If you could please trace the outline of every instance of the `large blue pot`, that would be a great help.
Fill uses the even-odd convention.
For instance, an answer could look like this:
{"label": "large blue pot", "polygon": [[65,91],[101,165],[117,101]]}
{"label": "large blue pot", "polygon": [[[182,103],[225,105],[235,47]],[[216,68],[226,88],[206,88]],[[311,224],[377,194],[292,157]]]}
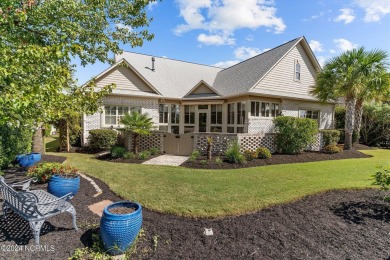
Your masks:
{"label": "large blue pot", "polygon": [[21,167],[29,167],[33,165],[34,165],[35,162],[32,160],[32,156],[29,154],[25,155],[18,155],[16,158],[16,159],[18,163]]}
{"label": "large blue pot", "polygon": [[65,178],[59,175],[53,175],[50,179],[48,185],[48,192],[58,197],[61,197],[69,193],[71,193],[75,196],[80,187],[80,176],[77,176],[73,178]]}
{"label": "large blue pot", "polygon": [[[112,255],[116,255],[123,254],[131,245],[134,241],[138,234],[142,225],[142,208],[140,204],[134,202],[128,201],[122,201],[113,203],[105,207],[100,223],[100,232],[103,243],[106,250]],[[109,210],[116,207],[130,207],[135,209],[135,211],[131,213],[127,214],[114,214],[109,212]]]}
{"label": "large blue pot", "polygon": [[31,158],[31,159],[34,163],[35,165],[35,163],[40,161],[41,159],[42,158],[40,153],[32,153],[30,154]]}

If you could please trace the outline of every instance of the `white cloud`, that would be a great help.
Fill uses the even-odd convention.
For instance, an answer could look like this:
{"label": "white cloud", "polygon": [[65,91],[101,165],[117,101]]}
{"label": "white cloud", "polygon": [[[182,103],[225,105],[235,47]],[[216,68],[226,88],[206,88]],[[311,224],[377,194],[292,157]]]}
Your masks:
{"label": "white cloud", "polygon": [[345,39],[336,39],[335,38],[334,43],[336,43],[338,49],[340,49],[342,51],[346,51],[351,50],[358,47],[358,44],[353,43]]}
{"label": "white cloud", "polygon": [[325,12],[323,11],[318,14],[314,15],[309,18],[306,18],[302,20],[305,22],[309,22],[309,21],[317,19],[323,17],[325,14]]}
{"label": "white cloud", "polygon": [[328,51],[332,54],[335,54],[336,52],[336,50],[332,49],[331,49]]}
{"label": "white cloud", "polygon": [[354,0],[355,4],[361,8],[364,9],[365,13],[364,21],[367,22],[377,22],[381,20],[385,15],[390,14],[390,1],[388,0]]}
{"label": "white cloud", "polygon": [[354,10],[347,8],[346,8],[338,10],[340,11],[340,15],[334,19],[334,21],[339,22],[345,22],[343,23],[348,24],[354,21],[355,17]]}
{"label": "white cloud", "polygon": [[323,50],[322,44],[319,41],[311,40],[309,44],[311,48],[313,51],[314,52],[322,52]]}
{"label": "white cloud", "polygon": [[132,31],[133,30],[131,26],[128,26],[121,23],[118,23],[114,25],[117,26],[115,27],[122,29],[122,28],[125,29],[129,29],[127,30]]}
{"label": "white cloud", "polygon": [[249,34],[246,38],[247,41],[252,42],[254,40],[254,36],[251,34]]}
{"label": "white cloud", "polygon": [[270,0],[243,0],[239,1],[233,0],[176,0],[180,9],[180,14],[184,19],[186,23],[178,25],[175,29],[175,33],[179,35],[186,32],[199,29],[207,31],[212,34],[224,34],[233,35],[235,30],[244,28],[255,29],[262,27],[270,28],[276,33],[282,33],[286,27],[282,19],[276,16],[277,9],[274,6],[274,1]]}
{"label": "white cloud", "polygon": [[223,45],[234,45],[235,43],[235,39],[230,37],[228,34],[221,35],[217,34],[212,35],[200,34],[197,38],[198,41],[206,45],[214,45],[218,46]]}
{"label": "white cloud", "polygon": [[232,66],[240,62],[239,60],[229,60],[231,61],[218,62],[212,65],[213,66],[223,68],[227,68]]}
{"label": "white cloud", "polygon": [[323,67],[327,59],[327,57],[321,56],[317,56],[317,59],[321,67]]}
{"label": "white cloud", "polygon": [[150,2],[147,6],[148,10],[151,11],[155,8],[153,7],[156,7],[158,4],[158,2],[156,1],[154,2]]}

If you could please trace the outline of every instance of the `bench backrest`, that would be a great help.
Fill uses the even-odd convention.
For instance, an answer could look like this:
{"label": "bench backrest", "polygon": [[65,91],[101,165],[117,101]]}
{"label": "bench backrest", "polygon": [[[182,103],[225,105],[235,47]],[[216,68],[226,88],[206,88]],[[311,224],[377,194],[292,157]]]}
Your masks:
{"label": "bench backrest", "polygon": [[15,211],[24,217],[28,218],[38,214],[37,205],[38,199],[34,193],[28,192],[19,192],[15,191],[12,187],[5,183],[4,178],[0,175],[0,189],[3,195],[3,200]]}

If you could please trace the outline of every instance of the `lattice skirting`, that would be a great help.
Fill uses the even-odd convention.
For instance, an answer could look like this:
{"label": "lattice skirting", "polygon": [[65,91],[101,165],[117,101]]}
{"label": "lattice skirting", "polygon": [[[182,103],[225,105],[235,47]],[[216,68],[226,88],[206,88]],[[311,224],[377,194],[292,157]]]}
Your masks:
{"label": "lattice skirting", "polygon": [[[152,148],[158,148],[162,154],[164,147],[164,133],[160,132],[155,132],[148,136],[140,136],[139,139],[139,151],[143,151],[148,150]],[[124,134],[124,143],[126,148],[131,151],[133,150],[133,134],[131,133],[128,133]]]}

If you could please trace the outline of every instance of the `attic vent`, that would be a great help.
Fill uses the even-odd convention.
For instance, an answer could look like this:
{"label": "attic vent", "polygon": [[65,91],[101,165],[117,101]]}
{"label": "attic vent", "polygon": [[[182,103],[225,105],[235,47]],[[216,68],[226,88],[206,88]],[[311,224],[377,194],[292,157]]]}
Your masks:
{"label": "attic vent", "polygon": [[152,57],[152,71],[155,71],[155,57]]}

